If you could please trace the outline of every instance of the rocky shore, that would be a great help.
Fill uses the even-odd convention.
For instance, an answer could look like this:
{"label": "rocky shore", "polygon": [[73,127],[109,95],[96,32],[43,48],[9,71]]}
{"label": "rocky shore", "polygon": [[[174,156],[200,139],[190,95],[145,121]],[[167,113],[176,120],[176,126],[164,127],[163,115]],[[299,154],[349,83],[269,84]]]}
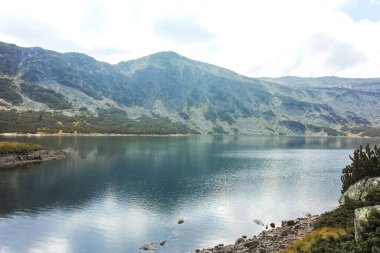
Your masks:
{"label": "rocky shore", "polygon": [[199,253],[268,253],[277,252],[286,248],[290,243],[299,238],[303,235],[313,230],[313,224],[315,220],[320,216],[316,215],[313,216],[308,216],[304,218],[299,218],[292,220],[283,221],[281,227],[277,227],[272,229],[268,229],[263,231],[258,235],[251,238],[247,238],[247,236],[243,236],[237,239],[234,245],[228,245],[220,244],[210,248],[204,249],[198,249],[194,252]]}
{"label": "rocky shore", "polygon": [[26,165],[32,163],[39,163],[44,161],[65,159],[73,156],[73,152],[69,150],[53,150],[41,149],[41,150],[18,154],[4,154],[0,155],[0,169],[16,167]]}

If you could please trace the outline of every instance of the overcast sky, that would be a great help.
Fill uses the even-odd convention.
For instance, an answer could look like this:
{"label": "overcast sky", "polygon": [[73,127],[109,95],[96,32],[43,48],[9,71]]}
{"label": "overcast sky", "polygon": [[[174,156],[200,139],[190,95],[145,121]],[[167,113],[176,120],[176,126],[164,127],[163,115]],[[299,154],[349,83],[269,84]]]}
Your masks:
{"label": "overcast sky", "polygon": [[61,52],[83,52],[97,59],[111,63],[137,58],[160,51],[174,51],[187,57],[224,67],[248,76],[270,76],[274,77],[287,75],[308,76],[319,76],[334,75],[346,77],[380,77],[380,0],[251,0],[243,1],[154,0],[67,0],[63,1],[41,0],[0,0],[0,41],[16,44],[22,46],[37,46]]}

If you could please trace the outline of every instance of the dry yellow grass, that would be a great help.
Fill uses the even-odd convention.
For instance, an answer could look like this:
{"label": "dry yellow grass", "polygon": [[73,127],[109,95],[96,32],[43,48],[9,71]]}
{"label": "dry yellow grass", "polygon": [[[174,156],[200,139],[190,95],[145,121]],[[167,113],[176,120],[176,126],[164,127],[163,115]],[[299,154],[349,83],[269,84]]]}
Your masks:
{"label": "dry yellow grass", "polygon": [[18,153],[22,153],[39,150],[42,149],[42,146],[37,144],[24,143],[14,142],[0,142],[0,154],[7,154]]}
{"label": "dry yellow grass", "polygon": [[325,227],[320,229],[312,231],[306,234],[299,239],[295,241],[291,244],[285,249],[279,252],[280,253],[291,253],[306,252],[310,252],[310,249],[317,239],[321,238],[325,238],[332,237],[336,238],[346,234],[345,230],[341,228],[331,228]]}

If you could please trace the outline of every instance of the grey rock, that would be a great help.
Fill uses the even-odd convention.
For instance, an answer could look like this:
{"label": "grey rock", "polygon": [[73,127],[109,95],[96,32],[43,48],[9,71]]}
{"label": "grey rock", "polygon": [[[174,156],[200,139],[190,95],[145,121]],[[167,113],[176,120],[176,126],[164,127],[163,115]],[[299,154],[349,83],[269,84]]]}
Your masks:
{"label": "grey rock", "polygon": [[365,200],[365,198],[369,190],[373,189],[377,187],[380,187],[380,177],[375,177],[369,178],[371,177],[367,177],[363,179],[350,186],[342,195],[339,200],[339,204],[344,204],[345,200],[346,196],[347,197],[354,200],[358,200],[360,201]]}
{"label": "grey rock", "polygon": [[166,244],[167,240],[160,240],[160,242],[159,242],[161,246],[164,246]]}
{"label": "grey rock", "polygon": [[375,205],[377,206],[369,206],[355,209],[354,227],[355,229],[355,239],[357,242],[361,240],[362,238],[361,231],[360,233],[361,228],[361,224],[362,222],[366,222],[371,211],[374,210],[380,211],[380,205]]}
{"label": "grey rock", "polygon": [[245,239],[241,238],[238,238],[235,242],[235,246],[238,245],[239,245],[245,242]]}
{"label": "grey rock", "polygon": [[296,222],[293,220],[284,220],[280,223],[282,223],[281,226],[293,226]]}

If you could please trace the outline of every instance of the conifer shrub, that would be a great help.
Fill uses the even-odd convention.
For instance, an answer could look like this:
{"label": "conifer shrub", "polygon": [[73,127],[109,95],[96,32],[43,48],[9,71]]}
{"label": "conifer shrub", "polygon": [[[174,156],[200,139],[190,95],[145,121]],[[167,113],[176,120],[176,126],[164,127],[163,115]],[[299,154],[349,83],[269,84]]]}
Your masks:
{"label": "conifer shrub", "polygon": [[342,171],[341,179],[342,183],[342,194],[352,185],[358,181],[366,177],[375,177],[380,176],[380,149],[375,145],[372,150],[370,147],[368,143],[364,151],[361,145],[359,149],[355,150],[353,156],[349,155],[352,162],[351,164],[346,166]]}

